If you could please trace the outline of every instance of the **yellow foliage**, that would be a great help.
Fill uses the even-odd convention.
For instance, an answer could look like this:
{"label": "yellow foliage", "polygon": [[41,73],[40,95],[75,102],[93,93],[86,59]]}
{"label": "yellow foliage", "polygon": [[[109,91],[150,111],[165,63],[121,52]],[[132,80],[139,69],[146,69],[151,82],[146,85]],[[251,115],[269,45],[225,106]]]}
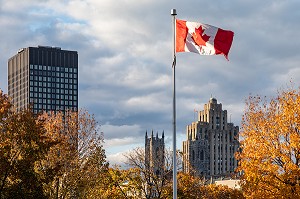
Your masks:
{"label": "yellow foliage", "polygon": [[291,88],[286,91],[283,90],[279,92],[277,97],[269,101],[258,96],[250,96],[246,103],[246,107],[242,122],[242,131],[240,135],[243,139],[241,142],[241,152],[236,155],[239,160],[239,166],[238,170],[243,173],[242,180],[242,187],[245,195],[249,198],[300,198],[300,180],[298,176],[300,176],[300,90],[295,90]]}

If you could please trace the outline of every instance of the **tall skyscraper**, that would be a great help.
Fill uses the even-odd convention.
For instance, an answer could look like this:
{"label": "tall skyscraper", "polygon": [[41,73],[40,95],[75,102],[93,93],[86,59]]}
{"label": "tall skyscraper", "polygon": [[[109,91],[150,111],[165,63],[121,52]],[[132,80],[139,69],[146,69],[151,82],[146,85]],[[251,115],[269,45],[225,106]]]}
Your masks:
{"label": "tall skyscraper", "polygon": [[204,104],[204,110],[198,112],[198,120],[187,126],[186,134],[187,132],[187,140],[183,142],[183,171],[186,172],[195,171],[200,175],[212,177],[224,177],[234,172],[234,170],[237,166],[237,161],[234,156],[235,152],[237,152],[239,145],[238,137],[239,127],[230,122],[228,123],[227,111],[222,109],[222,103],[218,104],[216,98],[211,98],[208,104]]}
{"label": "tall skyscraper", "polygon": [[12,57],[8,60],[8,94],[11,98],[14,105],[17,111],[27,107],[31,102],[33,105],[34,114],[40,111],[63,111],[68,110],[78,111],[78,55],[77,51],[62,50],[58,47],[39,46],[37,47],[29,47],[20,49],[17,54]]}

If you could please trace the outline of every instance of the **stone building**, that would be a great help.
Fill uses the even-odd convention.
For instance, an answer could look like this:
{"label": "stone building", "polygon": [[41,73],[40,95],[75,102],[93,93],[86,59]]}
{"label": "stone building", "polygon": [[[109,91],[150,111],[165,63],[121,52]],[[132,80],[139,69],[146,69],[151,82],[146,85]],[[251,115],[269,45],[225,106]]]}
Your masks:
{"label": "stone building", "polygon": [[186,132],[187,136],[187,140],[183,142],[183,172],[191,172],[193,171],[200,175],[207,177],[223,177],[227,176],[234,171],[237,166],[237,161],[234,156],[239,147],[238,135],[239,127],[228,121],[227,111],[222,109],[222,103],[218,104],[216,98],[211,98],[208,103],[204,105],[204,110],[198,112],[197,121],[187,126]]}
{"label": "stone building", "polygon": [[147,169],[151,169],[153,173],[154,173],[157,175],[161,175],[163,171],[164,167],[165,158],[164,149],[165,151],[164,136],[164,132],[162,132],[162,136],[160,139],[157,132],[156,136],[153,136],[153,130],[150,137],[148,138],[147,132],[146,130],[145,139],[145,164],[147,168]]}

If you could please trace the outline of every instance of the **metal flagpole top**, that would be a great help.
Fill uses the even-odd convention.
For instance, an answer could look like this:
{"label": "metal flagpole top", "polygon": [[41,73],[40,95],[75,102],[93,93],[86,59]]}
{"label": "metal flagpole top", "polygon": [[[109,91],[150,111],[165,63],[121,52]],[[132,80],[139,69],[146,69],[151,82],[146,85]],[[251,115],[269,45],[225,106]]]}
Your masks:
{"label": "metal flagpole top", "polygon": [[177,9],[171,9],[171,15],[173,16],[177,15],[176,10]]}

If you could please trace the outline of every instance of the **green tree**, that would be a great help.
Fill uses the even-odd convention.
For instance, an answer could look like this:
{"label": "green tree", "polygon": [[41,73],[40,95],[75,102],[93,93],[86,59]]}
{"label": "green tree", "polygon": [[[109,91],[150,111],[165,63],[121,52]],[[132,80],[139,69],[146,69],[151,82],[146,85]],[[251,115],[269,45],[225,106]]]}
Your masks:
{"label": "green tree", "polygon": [[243,139],[241,142],[241,152],[236,156],[239,160],[239,171],[243,172],[242,181],[242,188],[245,194],[249,198],[300,198],[300,182],[299,180],[300,172],[300,91],[292,88],[279,91],[277,96],[273,98],[269,101],[258,96],[250,96],[246,103],[246,107],[242,122],[242,129],[241,136]]}

